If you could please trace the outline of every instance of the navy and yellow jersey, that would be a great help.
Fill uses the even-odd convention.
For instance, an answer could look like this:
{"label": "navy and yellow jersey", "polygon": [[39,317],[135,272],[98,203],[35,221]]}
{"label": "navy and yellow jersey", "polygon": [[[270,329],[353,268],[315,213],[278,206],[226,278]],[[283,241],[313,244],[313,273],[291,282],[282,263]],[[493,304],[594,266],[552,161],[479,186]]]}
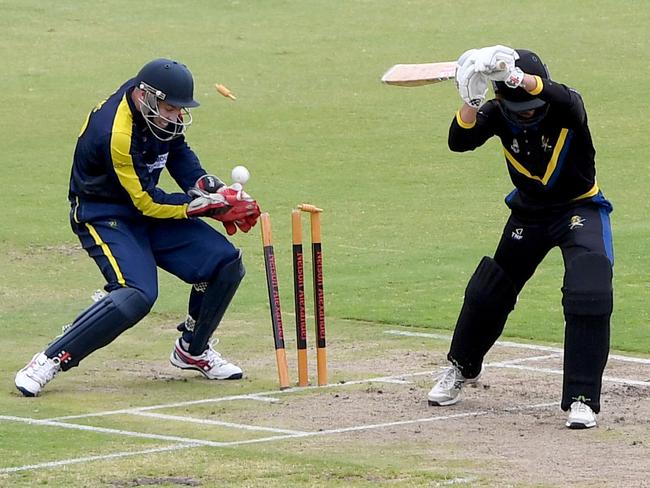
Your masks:
{"label": "navy and yellow jersey", "polygon": [[75,149],[70,182],[69,198],[74,207],[87,202],[95,209],[101,208],[96,203],[102,204],[123,215],[143,215],[148,217],[166,219],[186,219],[186,207],[191,198],[184,193],[168,193],[157,187],[162,170],[166,168],[179,186],[185,192],[195,183],[198,178],[206,173],[195,154],[181,136],[169,141],[161,141],[152,134],[140,112],[136,109],[130,96],[135,86],[135,80],[128,81],[106,100],[94,108],[83,125]]}
{"label": "navy and yellow jersey", "polygon": [[475,123],[467,125],[457,113],[450,126],[448,142],[450,150],[460,152],[474,149],[482,145],[495,134],[501,141],[510,177],[516,189],[506,197],[506,202],[511,209],[532,210],[559,209],[587,199],[603,199],[596,181],[595,154],[584,105],[580,94],[564,85],[549,80],[536,77],[538,83],[534,95],[547,102],[547,115],[537,123],[529,126],[518,126],[505,117],[496,99],[488,101],[479,109]]}

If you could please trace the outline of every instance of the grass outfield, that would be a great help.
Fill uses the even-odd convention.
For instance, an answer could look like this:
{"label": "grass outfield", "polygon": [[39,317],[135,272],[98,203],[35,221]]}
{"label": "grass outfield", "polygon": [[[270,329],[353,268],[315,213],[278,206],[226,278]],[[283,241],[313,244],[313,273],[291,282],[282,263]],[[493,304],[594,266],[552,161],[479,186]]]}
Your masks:
{"label": "grass outfield", "polygon": [[[57,378],[39,400],[27,401],[14,394],[13,374],[89,303],[91,292],[103,285],[99,271],[80,248],[68,225],[67,184],[76,135],[88,111],[149,60],[164,55],[187,63],[195,77],[195,96],[201,103],[187,138],[207,169],[226,178],[234,165],[245,164],[253,174],[246,188],[272,216],[284,310],[291,313],[290,211],[298,202],[311,202],[326,209],[322,217],[327,316],[331,325],[332,381],[384,374],[378,367],[350,373],[335,364],[355,357],[344,338],[369,355],[376,343],[389,349],[394,342],[378,339],[387,327],[446,334],[452,331],[467,281],[482,255],[492,255],[508,212],[502,199],[512,188],[496,139],[473,153],[453,154],[446,148],[447,125],[461,102],[452,83],[413,89],[384,86],[378,79],[394,63],[451,60],[468,48],[499,43],[533,49],[547,62],[553,77],[582,91],[596,147],[599,184],[615,208],[612,218],[616,259],[612,348],[621,353],[650,357],[650,316],[647,308],[650,234],[646,129],[641,119],[650,107],[641,87],[650,70],[639,58],[650,49],[647,33],[650,11],[644,1],[546,2],[542,13],[537,2],[342,1],[148,2],[105,1],[94,5],[65,0],[54,2],[0,0],[3,117],[0,122],[4,210],[0,228],[0,331],[4,359],[0,377],[0,414],[40,419],[206,396],[204,381],[169,381],[166,357],[174,339],[173,325],[185,314],[187,286],[161,271],[161,293],[152,315],[74,372]],[[356,441],[335,443],[321,455],[316,444],[304,440],[305,458],[293,450],[278,457],[271,447],[219,451],[215,456],[229,474],[225,486],[252,486],[268,472],[296,487],[315,476],[315,486],[371,485],[374,479],[406,486],[434,485],[448,476],[463,478],[463,468],[451,462],[431,472],[423,446],[396,439],[400,452],[364,453]],[[274,389],[276,384],[260,236],[257,227],[248,235],[238,234],[233,239],[244,251],[248,273],[234,301],[222,333],[224,352],[246,365],[246,381],[219,387],[219,396]],[[149,440],[112,445],[99,433],[57,430],[0,420],[0,469],[160,444]],[[552,251],[523,292],[503,334],[506,339],[555,345],[563,343],[561,256]],[[139,477],[169,477],[183,452],[83,464],[79,467],[0,474],[0,486],[31,486],[51,478],[50,486],[100,486],[114,470]],[[209,487],[211,448],[201,447],[198,480]],[[445,342],[419,367],[432,369],[444,360]],[[217,94],[213,84],[224,83],[239,97],[235,103]],[[381,364],[386,352],[375,347],[376,360]],[[412,338],[409,348],[429,347]],[[287,313],[285,328],[290,332],[293,318]],[[248,473],[238,480],[233,469]]]}

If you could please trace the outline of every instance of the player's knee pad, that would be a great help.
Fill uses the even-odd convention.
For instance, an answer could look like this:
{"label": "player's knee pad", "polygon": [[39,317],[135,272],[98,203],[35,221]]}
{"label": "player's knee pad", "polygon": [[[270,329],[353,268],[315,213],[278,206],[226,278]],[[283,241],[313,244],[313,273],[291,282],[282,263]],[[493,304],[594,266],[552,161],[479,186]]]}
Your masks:
{"label": "player's knee pad", "polygon": [[229,283],[234,283],[239,284],[245,276],[246,272],[243,262],[241,252],[240,250],[234,258],[219,269],[215,277],[209,282],[219,281]]}
{"label": "player's knee pad", "polygon": [[490,257],[484,256],[466,287],[465,296],[465,301],[467,305],[475,309],[489,314],[509,312],[514,308],[517,297],[517,291],[511,279],[496,261]]}
{"label": "player's knee pad", "polygon": [[199,355],[204,351],[210,338],[220,323],[241,281],[245,275],[245,270],[240,252],[235,259],[223,265],[210,281],[205,289],[199,312],[194,328],[192,340],[189,349],[190,354]]}
{"label": "player's knee pad", "polygon": [[121,288],[111,292],[103,299],[95,303],[76,318],[69,329],[52,343],[45,352],[48,357],[59,357],[63,370],[76,366],[84,358],[94,351],[110,343],[123,332],[141,320],[151,309],[153,302],[142,292],[133,288]]}
{"label": "player's knee pad", "polygon": [[602,254],[589,252],[578,256],[567,264],[562,291],[563,295],[563,306],[565,314],[583,316],[593,316],[608,315],[612,313],[613,303],[612,278],[612,267],[608,258]]}

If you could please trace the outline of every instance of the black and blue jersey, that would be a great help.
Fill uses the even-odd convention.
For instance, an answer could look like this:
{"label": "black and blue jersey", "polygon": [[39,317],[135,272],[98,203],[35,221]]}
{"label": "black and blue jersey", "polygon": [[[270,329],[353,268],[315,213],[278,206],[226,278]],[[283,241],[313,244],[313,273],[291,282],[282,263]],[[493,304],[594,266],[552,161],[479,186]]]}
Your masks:
{"label": "black and blue jersey", "polygon": [[448,143],[451,150],[460,152],[476,149],[494,135],[500,138],[509,174],[516,189],[506,197],[506,204],[513,210],[528,211],[546,211],[550,209],[562,210],[579,201],[583,202],[589,199],[604,200],[599,190],[596,178],[595,153],[583,101],[579,93],[566,86],[537,76],[537,88],[533,94],[546,102],[547,113],[537,124],[519,126],[510,121],[500,109],[498,100],[490,100],[479,109],[475,123],[467,125],[457,113],[450,126]]}

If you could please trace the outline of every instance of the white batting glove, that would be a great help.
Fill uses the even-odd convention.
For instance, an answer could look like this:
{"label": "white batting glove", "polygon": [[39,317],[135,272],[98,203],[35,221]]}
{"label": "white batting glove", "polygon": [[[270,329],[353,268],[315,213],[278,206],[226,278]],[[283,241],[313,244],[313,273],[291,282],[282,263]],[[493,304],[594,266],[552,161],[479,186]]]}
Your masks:
{"label": "white batting glove", "polygon": [[459,67],[464,66],[468,61],[469,60],[473,60],[469,62],[473,63],[475,59],[476,55],[479,51],[478,49],[470,49],[466,51],[458,58],[457,63]]}
{"label": "white batting glove", "polygon": [[514,67],[515,62],[519,57],[518,53],[512,48],[500,45],[496,45],[483,48],[478,51],[475,56],[475,69],[486,74],[495,71],[505,69],[501,66],[504,64],[509,67]]}
{"label": "white batting glove", "polygon": [[470,58],[465,59],[465,64],[458,68],[456,74],[456,82],[459,93],[464,102],[470,106],[478,109],[482,104],[486,96],[488,88],[488,81],[486,77],[483,73],[475,71],[474,66],[474,60]]}
{"label": "white batting glove", "polygon": [[474,69],[478,72],[484,73],[489,80],[504,82],[509,88],[517,88],[523,81],[524,74],[522,70],[515,66],[515,61],[520,58],[518,54],[514,49],[501,45],[496,45],[480,49],[474,56]]}
{"label": "white batting glove", "polygon": [[485,74],[486,77],[490,80],[503,82],[510,88],[517,88],[523,83],[524,73],[521,69],[515,66],[513,61],[512,63],[508,63],[505,68],[496,70]]}

